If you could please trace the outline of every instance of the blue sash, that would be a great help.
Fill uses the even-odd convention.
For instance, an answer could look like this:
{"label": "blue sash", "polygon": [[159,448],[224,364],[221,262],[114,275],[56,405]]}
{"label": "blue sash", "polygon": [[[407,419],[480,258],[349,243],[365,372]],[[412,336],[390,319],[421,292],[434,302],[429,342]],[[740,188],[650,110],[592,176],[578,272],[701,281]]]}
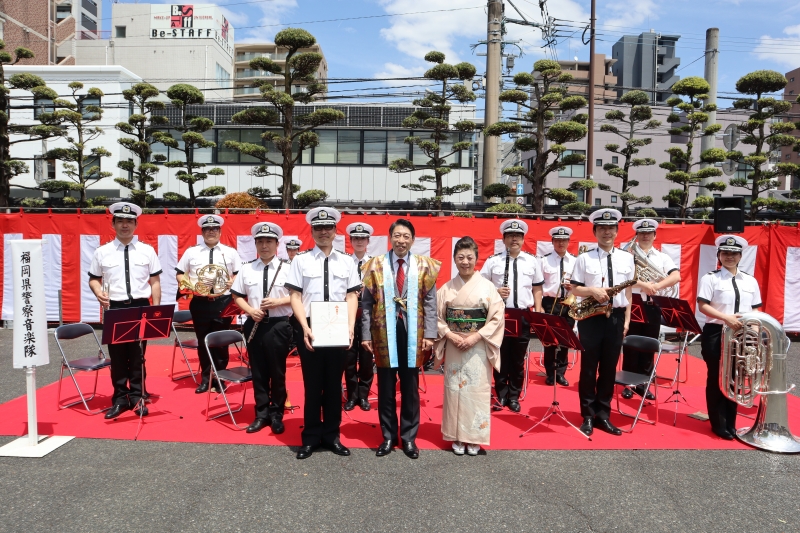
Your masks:
{"label": "blue sash", "polygon": [[[396,295],[396,282],[393,270],[393,254],[389,252],[384,256],[383,267],[384,282],[383,286],[387,329],[387,340],[390,365],[393,369],[399,367],[396,332],[397,318],[397,312],[396,307],[400,307],[393,300]],[[417,262],[411,253],[407,254],[408,274],[406,278],[407,293],[407,320],[408,342],[407,352],[408,368],[416,367],[418,331],[418,273]]]}

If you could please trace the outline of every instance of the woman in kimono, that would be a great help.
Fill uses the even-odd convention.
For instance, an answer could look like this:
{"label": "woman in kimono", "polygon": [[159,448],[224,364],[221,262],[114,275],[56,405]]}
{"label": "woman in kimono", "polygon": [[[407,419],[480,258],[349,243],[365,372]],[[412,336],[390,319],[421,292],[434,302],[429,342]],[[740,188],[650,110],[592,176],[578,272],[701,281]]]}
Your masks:
{"label": "woman in kimono", "polygon": [[481,445],[488,445],[490,441],[490,417],[492,368],[498,369],[500,364],[499,352],[504,330],[504,303],[493,284],[475,271],[478,254],[477,245],[471,237],[463,237],[455,244],[454,261],[459,274],[443,286],[437,294],[438,324],[438,339],[435,346],[436,366],[444,365],[444,394],[442,432],[444,440],[453,442],[452,449],[456,455],[477,455]]}

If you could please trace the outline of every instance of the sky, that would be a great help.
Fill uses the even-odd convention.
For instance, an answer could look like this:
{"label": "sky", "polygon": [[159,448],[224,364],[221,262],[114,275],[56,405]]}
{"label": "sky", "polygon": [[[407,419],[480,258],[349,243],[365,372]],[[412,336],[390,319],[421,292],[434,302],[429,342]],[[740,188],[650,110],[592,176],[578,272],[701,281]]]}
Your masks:
{"label": "sky", "polygon": [[[485,71],[485,57],[475,54],[485,51],[485,46],[471,47],[486,38],[486,0],[221,0],[216,4],[224,10],[235,30],[236,42],[270,42],[276,33],[285,27],[301,27],[312,33],[320,44],[327,61],[330,78],[401,78],[421,75],[429,65],[421,57],[430,50],[443,51],[449,64],[467,60],[475,65],[479,74]],[[623,35],[635,35],[652,29],[659,33],[680,35],[676,54],[681,58],[680,77],[703,76],[706,28],[715,27],[720,29],[719,83],[719,107],[731,107],[725,96],[734,97],[736,79],[753,70],[768,69],[785,73],[800,66],[800,1],[772,0],[597,0],[597,52],[611,55],[611,46]],[[555,51],[558,59],[589,60],[589,47],[581,43],[581,35],[589,20],[590,0],[547,0],[546,5],[549,16],[555,18],[559,36]],[[535,61],[547,56],[539,28],[508,24],[506,40],[517,41],[523,54],[516,62],[515,71],[530,71]],[[393,87],[395,92],[419,90],[414,81],[379,80],[350,84],[330,84],[330,95],[360,96]],[[539,0],[505,0],[506,17],[542,22]],[[103,29],[110,29],[111,0],[104,0]],[[478,114],[482,115],[482,100],[477,100]]]}

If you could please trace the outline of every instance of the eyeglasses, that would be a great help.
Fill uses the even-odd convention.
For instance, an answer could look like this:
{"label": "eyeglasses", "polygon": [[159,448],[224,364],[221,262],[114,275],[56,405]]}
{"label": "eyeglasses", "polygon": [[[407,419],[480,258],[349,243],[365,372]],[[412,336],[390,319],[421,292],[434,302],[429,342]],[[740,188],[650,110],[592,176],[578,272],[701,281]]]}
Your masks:
{"label": "eyeglasses", "polygon": [[202,228],[202,231],[216,232],[220,232],[221,230],[222,229],[218,226],[214,227],[208,227]]}
{"label": "eyeglasses", "polygon": [[312,226],[312,231],[322,232],[327,231],[333,231],[335,230],[335,226]]}

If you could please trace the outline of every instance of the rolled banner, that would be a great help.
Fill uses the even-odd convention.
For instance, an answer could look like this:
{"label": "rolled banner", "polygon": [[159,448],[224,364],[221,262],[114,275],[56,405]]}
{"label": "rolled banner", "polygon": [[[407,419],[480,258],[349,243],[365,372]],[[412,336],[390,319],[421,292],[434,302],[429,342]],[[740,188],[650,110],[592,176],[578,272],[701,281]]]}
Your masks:
{"label": "rolled banner", "polygon": [[43,265],[42,239],[16,240],[10,242],[11,248],[14,289],[13,350],[13,368],[21,368],[45,365],[49,363],[49,354],[47,330],[47,322]]}

